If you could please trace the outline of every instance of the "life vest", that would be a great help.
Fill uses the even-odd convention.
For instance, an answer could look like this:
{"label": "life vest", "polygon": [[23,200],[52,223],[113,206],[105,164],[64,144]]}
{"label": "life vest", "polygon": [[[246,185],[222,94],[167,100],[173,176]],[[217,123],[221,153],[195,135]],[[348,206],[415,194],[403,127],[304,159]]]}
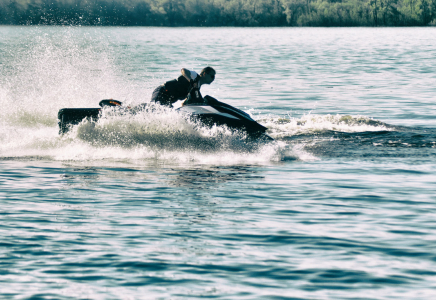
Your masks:
{"label": "life vest", "polygon": [[189,81],[183,76],[179,76],[178,78],[173,80],[167,81],[164,85],[167,93],[176,100],[182,100],[186,98],[191,88],[191,85]]}

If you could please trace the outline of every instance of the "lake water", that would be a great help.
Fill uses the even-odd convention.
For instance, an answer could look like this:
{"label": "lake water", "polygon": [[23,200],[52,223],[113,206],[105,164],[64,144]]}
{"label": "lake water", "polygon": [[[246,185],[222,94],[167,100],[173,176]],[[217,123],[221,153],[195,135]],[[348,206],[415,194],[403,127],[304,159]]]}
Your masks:
{"label": "lake water", "polygon": [[[88,27],[4,27],[0,28],[0,293],[3,299],[424,299],[436,298],[436,28],[110,28]],[[268,134],[276,140],[270,143],[247,143],[241,135],[222,128],[201,128],[187,121],[175,111],[168,109],[132,117],[108,115],[96,124],[82,123],[65,136],[58,136],[57,110],[67,107],[98,107],[99,100],[113,97],[131,106],[149,101],[153,88],[179,75],[182,67],[199,71],[208,64],[218,71],[215,82],[201,91],[245,111],[268,128]]]}

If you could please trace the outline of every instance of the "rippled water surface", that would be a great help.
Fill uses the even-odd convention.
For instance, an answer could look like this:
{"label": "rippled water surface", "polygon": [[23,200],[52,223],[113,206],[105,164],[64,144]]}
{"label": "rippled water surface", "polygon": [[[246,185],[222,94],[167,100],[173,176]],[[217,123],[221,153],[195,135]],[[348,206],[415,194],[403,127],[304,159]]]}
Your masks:
{"label": "rippled water surface", "polygon": [[[427,299],[436,298],[436,195],[436,117],[436,46],[436,28],[292,28],[286,29],[222,28],[0,27],[0,296],[5,299]],[[199,71],[208,64],[218,71],[214,84],[202,87],[202,92],[244,110],[266,127],[274,142],[247,142],[242,134],[221,127],[209,128],[190,122],[174,110],[161,108],[131,116],[107,113],[96,123],[82,122],[64,136],[58,136],[57,113],[60,108],[97,107],[100,99],[115,98],[130,106],[148,102],[154,87],[178,76],[182,67]]]}

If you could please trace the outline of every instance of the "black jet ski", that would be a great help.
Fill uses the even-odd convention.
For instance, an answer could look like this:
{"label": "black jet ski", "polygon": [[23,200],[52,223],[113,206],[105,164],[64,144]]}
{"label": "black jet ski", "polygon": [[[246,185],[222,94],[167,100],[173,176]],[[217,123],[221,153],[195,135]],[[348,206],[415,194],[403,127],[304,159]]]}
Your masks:
{"label": "black jet ski", "polygon": [[[231,129],[240,130],[246,132],[248,137],[257,139],[274,140],[265,133],[267,128],[253,120],[248,114],[228,104],[221,102],[210,96],[205,96],[201,103],[195,103],[185,104],[177,110],[186,115],[193,120],[197,120],[208,126],[218,125],[217,126],[225,125]],[[102,108],[107,107],[123,107],[121,102],[113,99],[106,99],[99,102],[100,108],[64,108],[59,110],[58,114],[59,134],[66,134],[72,126],[80,123],[85,119],[94,122],[98,120],[101,115]],[[133,113],[137,108],[130,109]]]}

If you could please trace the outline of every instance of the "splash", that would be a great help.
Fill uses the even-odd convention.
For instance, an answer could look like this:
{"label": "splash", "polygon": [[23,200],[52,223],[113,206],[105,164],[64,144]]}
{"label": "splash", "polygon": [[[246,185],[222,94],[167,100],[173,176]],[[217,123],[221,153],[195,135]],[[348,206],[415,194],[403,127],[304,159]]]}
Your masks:
{"label": "splash", "polygon": [[26,36],[16,43],[12,41],[5,45],[6,59],[2,65],[2,75],[0,79],[1,91],[1,104],[3,109],[0,114],[4,122],[22,127],[50,126],[56,123],[56,111],[63,107],[86,107],[92,105],[95,100],[107,97],[128,96],[129,84],[120,80],[119,73],[117,69],[105,38],[90,30],[85,31],[72,27],[52,29],[35,27],[22,32]]}
{"label": "splash", "polygon": [[[103,110],[101,118],[96,122],[85,121],[74,127],[61,139],[67,143],[75,143],[76,150],[82,147],[83,151],[76,151],[76,156],[69,152],[67,157],[78,159],[102,159],[110,157],[113,152],[118,159],[132,159],[136,160],[153,159],[175,162],[215,163],[222,164],[249,163],[264,163],[284,160],[288,158],[285,144],[271,143],[249,140],[244,132],[232,130],[224,126],[218,126],[208,127],[191,120],[176,110],[156,105],[149,105],[139,111],[132,113],[128,110],[121,112],[117,109],[108,108]],[[66,159],[64,155],[58,159]]]}
{"label": "splash", "polygon": [[118,67],[116,55],[113,46],[101,32],[91,28],[87,29],[70,27],[60,28],[33,27],[22,32],[25,36],[16,41],[5,44],[5,59],[0,66],[2,70],[0,96],[1,106],[0,155],[1,159],[44,159],[66,161],[115,160],[124,161],[156,161],[176,163],[212,163],[216,164],[263,163],[286,160],[292,157],[286,144],[273,143],[265,144],[247,141],[243,133],[232,131],[224,127],[216,127],[208,128],[187,119],[173,110],[162,108],[153,111],[147,110],[140,111],[135,114],[118,114],[108,110],[103,111],[102,117],[95,123],[85,121],[73,128],[70,133],[64,136],[58,136],[57,115],[59,109],[67,107],[96,107],[99,100],[106,98],[118,99],[126,103],[133,98],[137,103],[146,102],[149,97],[144,91],[133,84],[131,78],[126,76],[126,72]]}

